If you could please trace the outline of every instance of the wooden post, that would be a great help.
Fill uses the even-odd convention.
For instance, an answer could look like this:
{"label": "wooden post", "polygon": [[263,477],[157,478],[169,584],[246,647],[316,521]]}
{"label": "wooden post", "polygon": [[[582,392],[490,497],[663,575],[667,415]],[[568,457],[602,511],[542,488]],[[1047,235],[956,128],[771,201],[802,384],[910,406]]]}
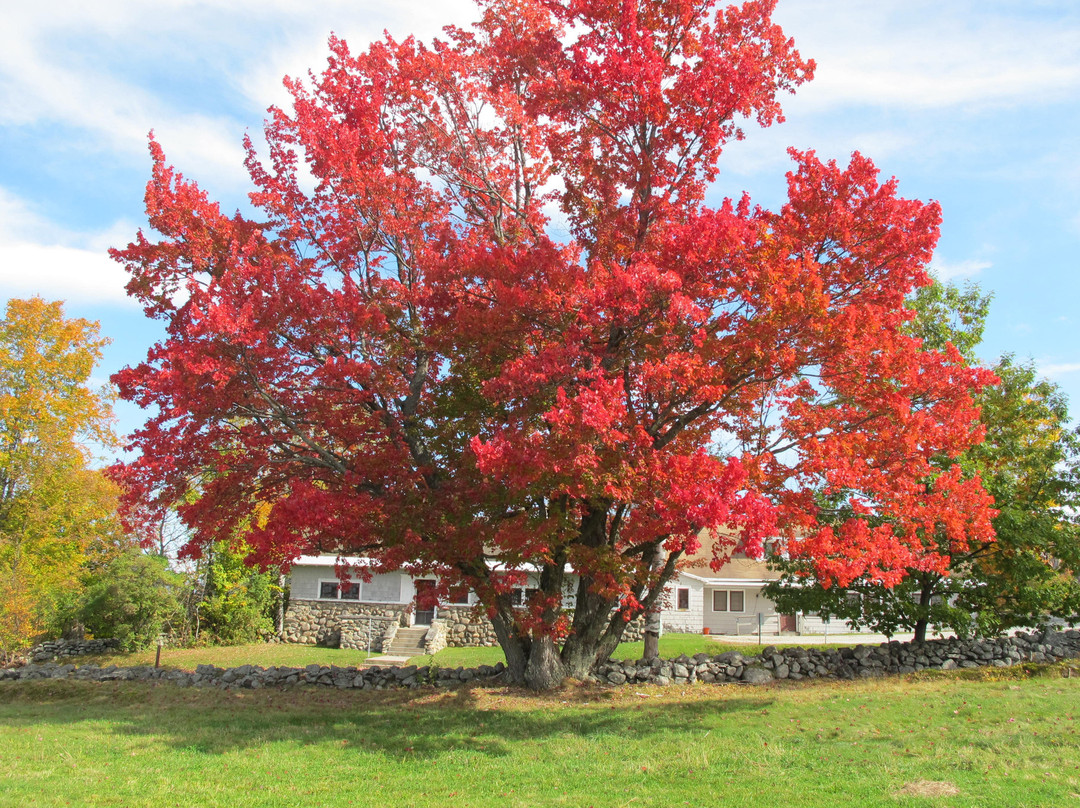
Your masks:
{"label": "wooden post", "polygon": [[160,665],[162,646],[160,639],[157,645],[155,663],[155,668],[160,668]]}

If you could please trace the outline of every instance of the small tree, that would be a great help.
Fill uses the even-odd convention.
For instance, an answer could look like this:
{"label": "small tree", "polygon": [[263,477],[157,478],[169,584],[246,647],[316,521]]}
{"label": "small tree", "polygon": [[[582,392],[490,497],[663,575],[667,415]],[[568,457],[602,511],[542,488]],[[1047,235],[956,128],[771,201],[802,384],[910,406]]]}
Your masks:
{"label": "small tree", "polygon": [[179,595],[184,584],[182,576],[170,570],[166,559],[132,549],[118,557],[89,584],[80,616],[86,628],[98,637],[115,637],[128,651],[151,646],[160,635],[183,621]]}
{"label": "small tree", "polygon": [[251,549],[241,543],[229,542],[217,542],[203,558],[203,596],[198,605],[200,632],[203,638],[225,644],[251,643],[269,636],[274,632],[273,613],[276,608],[279,591],[276,575],[253,568],[245,563]]}

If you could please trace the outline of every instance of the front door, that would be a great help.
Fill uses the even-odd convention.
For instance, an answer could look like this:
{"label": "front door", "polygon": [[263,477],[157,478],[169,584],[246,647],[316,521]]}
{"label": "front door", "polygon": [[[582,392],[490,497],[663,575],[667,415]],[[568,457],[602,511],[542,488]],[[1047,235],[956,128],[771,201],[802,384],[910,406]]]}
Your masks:
{"label": "front door", "polygon": [[435,617],[436,611],[435,580],[418,580],[413,583],[415,588],[414,607],[414,625],[426,626],[431,624]]}
{"label": "front door", "polygon": [[781,614],[779,617],[779,629],[781,633],[793,633],[797,631],[797,619],[795,614]]}

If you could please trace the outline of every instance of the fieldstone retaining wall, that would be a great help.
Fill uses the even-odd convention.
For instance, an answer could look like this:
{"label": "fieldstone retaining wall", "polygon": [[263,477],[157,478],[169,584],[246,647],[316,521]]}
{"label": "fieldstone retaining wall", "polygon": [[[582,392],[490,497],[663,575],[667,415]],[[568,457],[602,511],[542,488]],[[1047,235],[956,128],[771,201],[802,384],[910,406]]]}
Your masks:
{"label": "fieldstone retaining wall", "polygon": [[486,616],[476,614],[472,606],[444,606],[439,608],[435,624],[441,625],[444,630],[442,640],[445,647],[464,647],[497,646],[498,642],[493,626]]}
{"label": "fieldstone retaining wall", "polygon": [[[756,657],[732,651],[716,655],[701,654],[669,660],[610,662],[600,667],[589,679],[598,683],[616,685],[649,683],[659,685],[686,684],[695,682],[761,684],[780,679],[800,680],[808,678],[851,679],[910,673],[918,670],[1007,666],[1027,661],[1045,663],[1080,657],[1080,630],[1055,631],[1048,630],[1029,634],[1020,632],[1012,637],[975,640],[932,640],[925,643],[888,643],[824,651],[801,647],[778,649],[769,645]],[[358,689],[412,688],[427,685],[439,687],[495,678],[506,669],[502,663],[470,669],[407,666],[403,667],[363,668],[309,665],[305,668],[243,666],[227,669],[202,664],[192,673],[164,668],[83,665],[47,663],[0,669],[0,680],[71,679],[95,681],[169,681],[181,686],[250,688],[313,685]]]}
{"label": "fieldstone retaining wall", "polygon": [[120,646],[120,640],[112,638],[84,640],[68,640],[62,639],[47,641],[31,649],[27,655],[30,662],[41,662],[61,658],[101,654],[119,650]]}
{"label": "fieldstone retaining wall", "polygon": [[381,616],[349,613],[341,615],[339,626],[340,633],[339,648],[377,652],[385,651],[392,641],[400,622],[400,616]]}
{"label": "fieldstone retaining wall", "polygon": [[[393,639],[392,627],[408,625],[407,612],[409,604],[374,604],[362,602],[341,602],[298,599],[291,601],[284,622],[283,641],[364,650],[368,648],[369,617],[371,620],[371,649],[378,651],[388,648]],[[493,647],[499,644],[492,623],[482,614],[478,614],[473,606],[457,606],[440,606],[425,641],[425,653],[433,654],[445,647]],[[624,642],[640,642],[644,633],[644,619],[640,617],[626,625],[622,638]]]}
{"label": "fieldstone retaining wall", "polygon": [[[342,622],[345,617],[379,618],[384,628],[387,622],[399,622],[403,619],[407,606],[403,604],[380,604],[292,599],[283,626],[283,639],[288,642],[336,647],[340,647],[343,629]],[[351,626],[350,642],[356,642],[355,632],[358,626]],[[366,633],[363,646],[346,646],[366,648]]]}

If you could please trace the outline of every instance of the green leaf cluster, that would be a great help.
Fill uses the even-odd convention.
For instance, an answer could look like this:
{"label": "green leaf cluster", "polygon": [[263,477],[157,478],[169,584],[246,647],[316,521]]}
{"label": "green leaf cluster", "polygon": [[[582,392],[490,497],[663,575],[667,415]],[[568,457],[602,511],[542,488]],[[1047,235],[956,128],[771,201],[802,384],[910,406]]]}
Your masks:
{"label": "green leaf cluster", "polygon": [[96,636],[117,638],[125,650],[137,650],[154,644],[161,635],[168,634],[183,621],[182,594],[185,584],[183,576],[169,569],[168,560],[160,556],[146,554],[138,550],[130,550],[116,558],[88,585],[80,617],[86,628]]}

